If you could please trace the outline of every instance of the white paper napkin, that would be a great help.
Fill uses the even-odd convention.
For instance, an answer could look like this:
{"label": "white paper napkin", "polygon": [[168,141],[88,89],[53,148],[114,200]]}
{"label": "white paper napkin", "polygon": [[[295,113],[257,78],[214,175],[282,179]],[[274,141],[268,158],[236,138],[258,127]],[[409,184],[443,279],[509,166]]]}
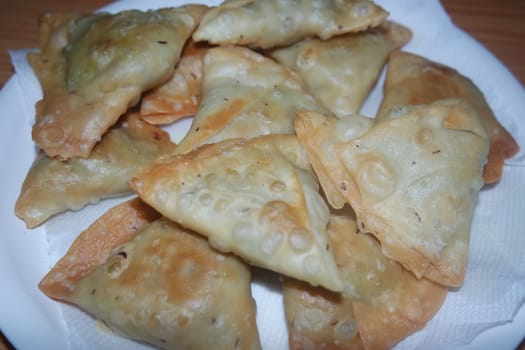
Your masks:
{"label": "white paper napkin", "polygon": [[[424,329],[401,342],[395,349],[450,349],[459,348],[468,343],[485,330],[509,322],[525,302],[525,262],[523,257],[525,249],[525,202],[525,153],[522,149],[517,156],[507,161],[503,178],[498,184],[484,188],[481,192],[472,227],[471,251],[465,283],[459,290],[450,292],[442,308]],[[525,139],[525,126],[521,115],[525,108],[525,93],[522,86],[495,57],[467,35],[453,26],[437,0],[380,0],[376,1],[391,12],[391,18],[411,28],[414,32],[414,39],[405,49],[453,67],[472,79],[481,89],[501,122],[514,136],[523,148]],[[264,349],[286,349],[288,343],[278,275],[255,268],[252,288],[257,304],[257,321]],[[68,328],[71,349],[148,349],[147,345],[139,344],[114,335],[81,311],[71,306],[60,304]],[[69,212],[50,220],[45,226],[48,236],[50,260],[50,266],[63,255],[76,235],[110,207],[124,199],[103,200],[78,212]],[[37,80],[26,60],[26,51],[13,51],[11,57],[25,101],[24,108],[25,122],[32,124],[34,117],[34,103],[41,98],[41,91]],[[158,0],[149,2],[131,0],[117,2],[105,8],[113,12],[135,7],[142,8],[176,5],[177,1]],[[381,99],[382,77],[364,107],[363,114],[373,116]]]}

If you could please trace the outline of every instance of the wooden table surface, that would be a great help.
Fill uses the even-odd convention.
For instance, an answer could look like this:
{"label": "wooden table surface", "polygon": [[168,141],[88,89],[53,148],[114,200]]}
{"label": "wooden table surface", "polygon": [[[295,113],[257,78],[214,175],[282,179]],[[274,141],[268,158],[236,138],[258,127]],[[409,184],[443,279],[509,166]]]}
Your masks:
{"label": "wooden table surface", "polygon": [[[483,44],[501,60],[525,87],[525,0],[441,0],[447,11],[456,25],[465,30]],[[15,49],[35,47],[38,39],[37,20],[40,13],[47,11],[91,11],[110,2],[106,0],[0,0],[0,87],[4,84],[13,72],[7,52],[8,49]],[[0,350],[11,349],[9,343],[0,335]],[[520,348],[525,350],[525,345]]]}

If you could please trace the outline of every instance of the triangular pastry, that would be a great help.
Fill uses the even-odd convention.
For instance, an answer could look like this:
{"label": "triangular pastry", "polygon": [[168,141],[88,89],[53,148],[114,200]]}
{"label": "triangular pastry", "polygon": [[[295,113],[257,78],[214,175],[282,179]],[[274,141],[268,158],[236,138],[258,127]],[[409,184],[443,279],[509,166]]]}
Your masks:
{"label": "triangular pastry", "polygon": [[318,100],[326,108],[335,115],[340,116],[359,112],[363,104],[381,73],[390,52],[403,46],[410,40],[412,33],[408,28],[394,22],[388,21],[377,27],[366,31],[338,36],[327,40],[315,39],[306,39],[290,46],[272,51],[271,54],[277,61],[296,72],[302,79],[308,92]]}
{"label": "triangular pastry", "polygon": [[48,36],[40,39],[44,46],[36,53],[30,53],[28,58],[39,79],[43,92],[43,98],[36,104],[36,118],[32,133],[33,139],[48,156],[64,160],[73,157],[87,157],[96,143],[127,109],[138,102],[142,92],[168,79],[171,75],[185,43],[196,26],[199,18],[206,7],[199,5],[190,5],[177,8],[168,8],[145,12],[134,10],[125,11],[115,14],[100,13],[91,15],[72,15],[72,19],[58,25],[63,15],[48,14],[42,17],[41,35]]}
{"label": "triangular pastry", "polygon": [[181,140],[176,149],[177,153],[185,153],[201,145],[238,137],[252,137],[270,134],[293,134],[296,111],[300,109],[321,111],[325,111],[312,96],[305,92],[297,75],[269,58],[244,47],[217,47],[208,50],[204,57],[203,96],[199,109],[186,136]]}
{"label": "triangular pastry", "polygon": [[304,38],[316,36],[323,39],[350,32],[355,32],[376,26],[384,21],[388,14],[385,10],[371,1],[363,0],[301,0],[297,1],[281,0],[227,0],[220,5],[209,9],[205,14],[193,36],[195,41],[206,41],[213,44],[228,45],[239,45],[264,49],[288,45]]}
{"label": "triangular pastry", "polygon": [[381,104],[377,117],[381,118],[388,114],[391,109],[408,105],[429,103],[437,100],[453,98],[461,99],[470,104],[479,115],[490,140],[490,146],[488,159],[483,175],[485,183],[492,183],[498,181],[502,175],[504,161],[518,152],[520,148],[513,136],[500,124],[479,88],[468,78],[464,76],[454,69],[445,65],[434,62],[420,56],[406,52],[394,52],[389,59],[386,79],[384,87],[384,98]]}
{"label": "triangular pastry", "polygon": [[340,290],[340,281],[330,248],[326,240],[326,226],[328,222],[328,208],[319,193],[318,184],[312,172],[306,155],[294,135],[271,135],[250,139],[232,139],[213,144],[207,144],[187,154],[162,157],[150,166],[137,174],[131,181],[131,185],[139,196],[165,216],[208,237],[211,245],[222,251],[235,253],[250,263],[286,275],[334,290]]}
{"label": "triangular pastry", "polygon": [[261,348],[255,318],[255,307],[250,288],[250,268],[235,256],[222,254],[212,249],[202,237],[164,218],[158,219],[150,223],[144,222],[132,232],[128,232],[130,227],[121,223],[132,223],[152,209],[135,201],[120,206],[112,209],[79,236],[66,254],[44,278],[39,285],[40,289],[50,297],[74,304],[105,323],[118,334],[165,349],[244,349],[257,350]]}
{"label": "triangular pastry", "polygon": [[322,186],[330,191],[338,191],[338,199],[349,203],[356,213],[360,230],[375,235],[381,243],[385,255],[401,263],[418,277],[425,277],[445,285],[459,286],[463,280],[467,262],[471,222],[479,191],[483,184],[482,173],[488,150],[487,136],[477,114],[469,105],[457,100],[443,100],[429,105],[408,107],[396,110],[389,116],[373,124],[370,119],[356,115],[340,119],[332,116],[311,112],[299,113],[296,125],[299,140],[306,147]]}
{"label": "triangular pastry", "polygon": [[132,192],[129,186],[128,181],[139,168],[146,166],[158,156],[173,151],[175,144],[170,141],[169,134],[157,127],[147,124],[140,119],[137,113],[129,112],[122,117],[120,121],[105,134],[102,139],[94,148],[88,158],[71,158],[65,161],[61,161],[47,156],[41,151],[27,173],[15,206],[15,213],[24,220],[27,226],[31,228],[41,224],[54,215],[69,210],[78,210],[87,205],[95,203],[104,198],[119,196]]}

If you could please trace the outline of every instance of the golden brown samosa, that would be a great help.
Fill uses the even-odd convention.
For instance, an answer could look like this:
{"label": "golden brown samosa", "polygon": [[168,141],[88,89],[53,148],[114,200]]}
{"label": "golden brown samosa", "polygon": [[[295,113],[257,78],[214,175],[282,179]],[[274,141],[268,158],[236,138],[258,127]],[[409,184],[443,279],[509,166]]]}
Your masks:
{"label": "golden brown samosa", "polygon": [[342,286],[333,257],[326,240],[326,228],[329,217],[328,209],[319,192],[318,183],[311,169],[305,152],[300,146],[295,135],[269,135],[249,139],[238,138],[205,145],[189,153],[162,157],[148,167],[137,173],[131,181],[132,188],[143,200],[167,217],[208,237],[211,245],[219,250],[234,253],[252,264],[317,285],[321,285],[328,289],[338,291]]}
{"label": "golden brown samosa", "polygon": [[380,106],[377,117],[381,119],[387,115],[393,109],[409,105],[430,103],[438,100],[451,98],[460,99],[470,104],[479,115],[490,141],[490,146],[487,165],[485,165],[483,175],[485,183],[493,183],[498,181],[502,175],[504,161],[518,152],[520,148],[513,136],[500,124],[479,88],[470,79],[451,67],[430,60],[422,56],[400,51],[392,54],[389,59],[387,73],[384,88],[384,98]]}
{"label": "golden brown samosa", "polygon": [[136,198],[111,209],[77,237],[69,250],[40,282],[39,287],[46,295],[75,305],[102,321],[118,334],[165,349],[244,349],[257,350],[261,348],[255,319],[255,307],[250,288],[250,270],[242,261],[232,255],[222,254],[212,249],[202,237],[164,218],[156,218],[159,214]]}
{"label": "golden brown samosa", "polygon": [[40,152],[28,172],[24,181],[15,206],[15,214],[23,219],[28,227],[32,228],[41,224],[56,214],[70,210],[79,210],[87,205],[96,203],[103,199],[128,194],[132,192],[128,182],[137,170],[146,166],[158,156],[173,151],[175,144],[171,142],[169,134],[156,126],[150,125],[141,120],[137,113],[129,112],[124,115],[119,122],[106,133],[87,158],[72,158],[62,161],[50,157]]}
{"label": "golden brown samosa", "polygon": [[198,28],[193,35],[194,41],[206,41],[213,44],[226,45],[238,45],[264,49],[288,45],[304,38],[316,36],[322,39],[327,39],[333,36],[351,32],[355,32],[376,26],[384,21],[389,13],[372,1],[364,0],[301,0],[297,1],[279,0],[227,0],[220,5],[212,8],[205,13]]}
{"label": "golden brown samosa", "polygon": [[168,79],[172,74],[186,40],[190,37],[205,7],[200,5],[190,5],[177,8],[168,8],[144,12],[136,10],[124,11],[116,14],[100,13],[89,15],[75,15],[69,16],[46,14],[41,21],[42,46],[39,52],[29,54],[28,58],[40,82],[44,97],[36,104],[36,118],[32,133],[33,139],[48,156],[63,160],[75,157],[87,157],[108,129],[117,122],[118,118],[139,101],[142,92]]}
{"label": "golden brown samosa", "polygon": [[271,55],[279,62],[297,73],[303,81],[307,91],[319,101],[326,108],[335,115],[340,116],[359,112],[364,102],[377,80],[390,53],[406,44],[410,39],[412,35],[411,31],[406,27],[391,21],[387,21],[381,25],[370,30],[333,37],[327,40],[315,39],[307,39],[286,47],[271,51]]}
{"label": "golden brown samosa", "polygon": [[477,113],[467,104],[458,100],[444,100],[427,105],[406,107],[375,123],[371,119],[357,115],[340,118],[313,112],[299,113],[296,125],[299,140],[307,149],[314,168],[330,202],[340,205],[348,202],[355,212],[360,229],[377,237],[386,256],[399,262],[418,277],[424,277],[448,286],[460,286],[463,280],[467,263],[471,223],[479,192],[483,184],[482,171],[488,153],[488,139]]}

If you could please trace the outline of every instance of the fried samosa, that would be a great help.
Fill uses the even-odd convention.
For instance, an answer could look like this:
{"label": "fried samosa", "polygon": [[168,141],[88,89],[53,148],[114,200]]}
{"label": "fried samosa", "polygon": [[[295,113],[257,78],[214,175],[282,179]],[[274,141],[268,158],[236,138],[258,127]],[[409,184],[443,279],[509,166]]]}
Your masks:
{"label": "fried samosa", "polygon": [[336,291],[340,290],[341,284],[330,248],[326,239],[326,226],[328,222],[328,208],[319,193],[318,184],[308,162],[307,156],[294,135],[271,135],[248,139],[232,139],[205,145],[189,153],[162,157],[147,168],[139,172],[131,181],[132,187],[141,198],[167,217],[208,237],[211,245],[222,251],[235,253],[250,263],[265,268]]}
{"label": "fried samosa", "polygon": [[61,161],[47,156],[40,152],[26,176],[15,206],[15,214],[23,219],[28,227],[32,228],[41,224],[54,215],[69,210],[78,210],[87,205],[95,203],[102,199],[132,193],[128,181],[139,168],[146,166],[158,156],[173,151],[175,144],[171,142],[168,133],[141,120],[137,113],[129,112],[121,118],[121,121],[107,132],[101,141],[96,145],[88,158],[72,158],[66,161]]}
{"label": "fried samosa", "polygon": [[213,251],[204,238],[164,218],[154,219],[159,214],[136,198],[111,209],[78,237],[65,255],[40,282],[39,287],[46,295],[75,305],[107,324],[117,334],[165,349],[245,349],[256,350],[261,348],[255,318],[255,307],[250,288],[250,269],[238,258]]}
{"label": "fried samosa", "polygon": [[206,41],[213,44],[228,45],[240,45],[265,49],[288,45],[305,38],[315,36],[325,40],[336,35],[364,30],[378,25],[384,21],[388,14],[384,9],[368,0],[301,0],[297,1],[281,0],[227,0],[220,5],[209,9],[204,15],[197,29],[193,35],[194,41]]}
{"label": "fried samosa", "polygon": [[310,112],[299,113],[296,125],[299,140],[306,147],[321,184],[328,196],[337,190],[334,202],[341,204],[341,199],[350,204],[355,211],[361,231],[373,234],[381,242],[383,253],[388,257],[399,262],[418,277],[424,277],[448,286],[460,286],[463,280],[467,262],[471,222],[479,191],[483,184],[482,170],[487,158],[488,139],[477,113],[467,104],[458,100],[443,100],[428,105],[407,107],[393,111],[391,115],[375,123],[370,119],[357,115],[350,116],[342,120],[333,116]]}
{"label": "fried samosa", "polygon": [[199,5],[189,5],[177,8],[168,8],[145,12],[134,10],[124,11],[114,15],[105,13],[66,16],[50,14],[44,15],[41,20],[41,41],[44,45],[39,52],[29,54],[28,59],[40,82],[44,97],[36,104],[36,118],[32,133],[33,139],[48,156],[64,160],[74,157],[88,157],[93,147],[124,112],[139,101],[142,92],[168,79],[172,74],[184,44],[191,34],[206,7]]}
{"label": "fried samosa", "polygon": [[366,31],[338,36],[328,40],[314,39],[307,39],[287,47],[271,51],[271,55],[280,63],[296,72],[304,82],[307,91],[319,101],[328,110],[337,116],[358,113],[378,78],[390,53],[406,44],[410,39],[413,33],[407,28],[394,22],[388,21],[377,27]]}
{"label": "fried samosa", "polygon": [[391,109],[415,104],[426,104],[437,100],[453,98],[460,99],[470,104],[479,115],[490,141],[488,161],[485,166],[483,175],[485,183],[493,183],[498,181],[502,176],[504,161],[518,152],[520,148],[513,136],[500,124],[487,102],[483,94],[471,80],[451,67],[431,61],[426,58],[406,52],[396,52],[390,55],[384,89],[384,97],[376,117],[381,118],[389,114]]}
{"label": "fried samosa", "polygon": [[204,58],[203,98],[199,109],[186,136],[181,140],[176,149],[176,153],[185,153],[203,144],[212,143],[231,138],[244,137],[252,137],[270,134],[294,134],[294,121],[297,110],[301,109],[319,111],[325,111],[313,97],[305,92],[297,75],[274,61],[252,50],[242,47],[217,47],[208,50]]}

